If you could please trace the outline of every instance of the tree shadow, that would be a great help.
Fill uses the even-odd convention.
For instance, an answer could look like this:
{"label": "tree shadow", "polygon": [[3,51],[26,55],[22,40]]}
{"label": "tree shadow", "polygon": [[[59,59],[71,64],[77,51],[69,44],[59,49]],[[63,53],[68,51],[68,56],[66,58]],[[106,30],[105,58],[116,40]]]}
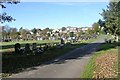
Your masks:
{"label": "tree shadow", "polygon": [[[62,47],[56,46],[55,46],[48,50],[52,50],[51,53],[48,54],[46,53],[38,55],[14,55],[13,57],[12,53],[10,56],[9,51],[7,54],[3,54],[2,57],[2,72],[5,73],[16,73],[26,70],[28,68],[30,69],[27,71],[36,70],[37,70],[36,66],[43,66],[53,64],[65,64],[67,60],[73,60],[82,59],[82,57],[88,56],[94,54],[92,53],[96,51],[108,50],[112,48],[114,48],[118,46],[120,46],[120,42],[116,42],[114,43],[89,43],[73,44],[68,44],[61,48]],[[67,50],[65,49],[72,50],[70,51],[63,55],[64,54],[57,55],[59,54],[56,54],[58,49],[58,51]],[[106,45],[101,48],[100,49],[100,45],[104,44]],[[79,48],[76,47],[81,47]]]}

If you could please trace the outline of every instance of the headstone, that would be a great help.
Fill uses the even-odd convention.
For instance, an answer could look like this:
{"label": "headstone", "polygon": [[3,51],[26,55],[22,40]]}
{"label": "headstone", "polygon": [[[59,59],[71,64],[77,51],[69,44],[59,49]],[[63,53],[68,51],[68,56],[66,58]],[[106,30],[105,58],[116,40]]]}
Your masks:
{"label": "headstone", "polygon": [[45,45],[46,49],[50,48],[49,47],[48,44]]}
{"label": "headstone", "polygon": [[20,45],[21,44],[17,43],[15,45],[15,53],[20,53]]}
{"label": "headstone", "polygon": [[61,40],[61,44],[64,44],[64,41],[62,37]]}
{"label": "headstone", "polygon": [[61,45],[59,46],[63,47],[64,45],[64,41],[61,37]]}
{"label": "headstone", "polygon": [[25,52],[27,55],[30,51],[30,46],[27,42],[27,44],[25,44]]}
{"label": "headstone", "polygon": [[36,50],[37,49],[36,45],[37,47],[36,43],[33,43],[32,48],[32,50]]}
{"label": "headstone", "polygon": [[47,50],[48,46],[47,43],[45,43],[43,49],[46,50]]}

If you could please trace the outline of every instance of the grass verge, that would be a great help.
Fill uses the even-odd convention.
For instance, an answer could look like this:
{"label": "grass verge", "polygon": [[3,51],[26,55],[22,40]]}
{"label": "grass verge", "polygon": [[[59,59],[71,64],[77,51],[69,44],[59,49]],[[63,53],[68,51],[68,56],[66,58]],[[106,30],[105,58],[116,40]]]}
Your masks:
{"label": "grass verge", "polygon": [[[107,54],[111,52],[113,54],[118,54],[118,47],[116,46],[120,46],[119,43],[115,43],[109,44],[110,43],[106,43],[102,45],[101,45],[97,53],[96,51],[93,56],[92,56],[90,60],[85,67],[84,71],[83,72],[81,76],[80,74],[80,78],[92,78],[94,73],[94,72],[98,67],[97,68],[95,63],[97,58],[101,56],[102,55]],[[117,61],[114,65],[114,66],[115,69],[113,69],[117,71],[118,69]]]}

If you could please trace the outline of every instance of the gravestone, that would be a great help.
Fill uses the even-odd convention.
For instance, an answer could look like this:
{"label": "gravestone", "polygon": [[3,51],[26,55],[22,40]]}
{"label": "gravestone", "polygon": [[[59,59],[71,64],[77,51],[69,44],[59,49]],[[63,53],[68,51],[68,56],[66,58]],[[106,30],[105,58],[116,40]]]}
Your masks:
{"label": "gravestone", "polygon": [[27,44],[25,44],[25,52],[27,55],[30,51],[30,46],[27,42]]}
{"label": "gravestone", "polygon": [[15,45],[15,53],[20,53],[20,45],[21,44],[17,43]]}
{"label": "gravestone", "polygon": [[62,37],[61,40],[61,45],[59,46],[63,47],[64,45],[64,41]]}
{"label": "gravestone", "polygon": [[61,44],[64,44],[64,41],[62,37],[61,40]]}
{"label": "gravestone", "polygon": [[37,48],[37,47],[36,43],[33,43],[32,48],[32,50],[36,50]]}
{"label": "gravestone", "polygon": [[49,47],[47,43],[45,43],[45,49],[46,51]]}

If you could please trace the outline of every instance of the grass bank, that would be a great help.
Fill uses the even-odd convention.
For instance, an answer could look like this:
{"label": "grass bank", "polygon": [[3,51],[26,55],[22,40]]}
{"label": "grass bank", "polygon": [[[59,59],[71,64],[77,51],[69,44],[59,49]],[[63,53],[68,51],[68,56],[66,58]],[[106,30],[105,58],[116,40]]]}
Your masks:
{"label": "grass bank", "polygon": [[[106,58],[104,56],[107,54],[107,55],[111,54],[109,55],[115,55],[113,54],[117,55],[118,58],[118,47],[116,46],[120,46],[120,43],[115,42],[117,43],[115,43],[110,43],[112,44],[106,43],[102,44],[97,52],[95,52],[93,56],[92,56],[90,60],[85,67],[85,68],[82,75],[79,77],[84,78],[93,78],[93,77],[95,73],[96,69],[101,69],[98,67],[100,67],[101,63],[100,66],[98,63],[99,66],[97,66],[96,67],[96,62],[100,61],[102,61],[97,59],[102,56],[104,57],[104,58],[100,58],[103,59],[104,59]],[[117,60],[114,64],[114,67],[112,69],[116,71],[114,72],[118,72],[118,62]],[[105,63],[107,61],[104,60],[103,62]],[[116,79],[117,76],[112,77],[114,78],[115,77]],[[107,56],[108,58],[105,59],[108,59],[110,57]],[[101,75],[103,75],[102,73]]]}

